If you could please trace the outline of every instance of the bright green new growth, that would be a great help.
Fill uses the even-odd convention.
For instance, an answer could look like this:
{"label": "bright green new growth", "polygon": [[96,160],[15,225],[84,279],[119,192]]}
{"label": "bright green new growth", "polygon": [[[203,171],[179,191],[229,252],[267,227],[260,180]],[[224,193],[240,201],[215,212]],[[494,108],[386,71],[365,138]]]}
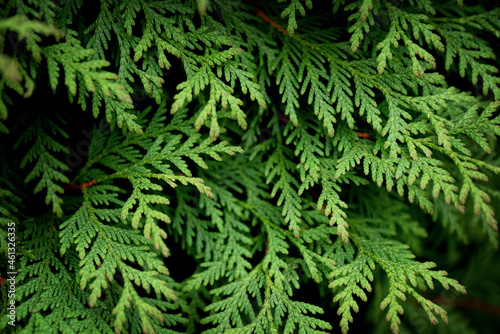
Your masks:
{"label": "bright green new growth", "polygon": [[[493,45],[500,36],[500,10],[448,1],[335,0],[331,3],[307,1],[198,1],[100,0],[98,6],[78,0],[56,1],[8,2],[0,17],[0,252],[8,254],[7,225],[14,220],[17,227],[17,330],[21,333],[325,333],[341,330],[345,334],[367,301],[377,321],[385,318],[392,332],[413,330],[403,313],[418,304],[432,324],[449,321],[446,308],[429,298],[429,290],[452,289],[465,295],[465,288],[423,255],[425,238],[434,231],[455,238],[449,247],[465,247],[460,243],[488,241],[498,247],[497,223],[491,201],[500,197],[490,180],[500,173],[495,141],[500,132],[500,79]],[[83,132],[95,129],[82,163],[70,166],[68,156]],[[105,118],[108,129],[77,121],[90,105],[93,118]],[[73,104],[41,101],[38,90]],[[305,298],[312,285],[323,300]],[[12,330],[4,311],[0,328]],[[150,99],[137,101],[137,86]],[[21,98],[33,99],[31,106]]]}

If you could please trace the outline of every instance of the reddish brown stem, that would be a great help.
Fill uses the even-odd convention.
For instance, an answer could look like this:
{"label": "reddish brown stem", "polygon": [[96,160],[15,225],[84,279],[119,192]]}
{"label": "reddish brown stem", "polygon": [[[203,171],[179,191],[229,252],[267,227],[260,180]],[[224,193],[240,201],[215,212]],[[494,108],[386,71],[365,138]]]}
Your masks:
{"label": "reddish brown stem", "polygon": [[95,180],[93,179],[91,180],[78,185],[74,184],[71,182],[70,182],[62,188],[65,190],[72,189],[76,189],[81,190],[85,188],[89,187],[95,184]]}
{"label": "reddish brown stem", "polygon": [[368,133],[360,132],[356,132],[358,137],[361,138],[367,139],[372,138],[372,135]]}
{"label": "reddish brown stem", "polygon": [[286,29],[282,27],[274,20],[268,17],[264,11],[257,7],[255,10],[256,16],[262,19],[264,22],[269,23],[274,27],[276,28],[281,32],[288,36],[290,36],[289,35]]}

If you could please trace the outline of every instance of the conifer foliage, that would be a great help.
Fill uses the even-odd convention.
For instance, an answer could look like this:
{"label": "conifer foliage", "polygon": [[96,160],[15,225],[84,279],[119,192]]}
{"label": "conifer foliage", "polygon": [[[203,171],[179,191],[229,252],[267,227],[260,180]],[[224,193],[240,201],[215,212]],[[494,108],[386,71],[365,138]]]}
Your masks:
{"label": "conifer foliage", "polygon": [[[447,332],[474,333],[483,315],[463,312],[467,290],[478,300],[499,305],[500,300],[489,299],[500,276],[492,274],[490,292],[474,291],[470,273],[498,269],[500,258],[490,250],[499,247],[495,209],[500,193],[494,187],[500,171],[496,139],[500,134],[500,65],[496,59],[500,34],[500,10],[491,2],[411,0],[255,1],[221,0],[73,0],[1,1],[0,13],[0,243],[2,286],[1,333],[249,333]],[[8,297],[7,282],[10,224],[15,222],[15,297]],[[486,256],[481,271],[477,259],[459,254],[468,248]],[[15,301],[15,328],[6,307]],[[443,267],[454,270],[465,282],[448,276]],[[448,290],[448,304],[435,296]]]}

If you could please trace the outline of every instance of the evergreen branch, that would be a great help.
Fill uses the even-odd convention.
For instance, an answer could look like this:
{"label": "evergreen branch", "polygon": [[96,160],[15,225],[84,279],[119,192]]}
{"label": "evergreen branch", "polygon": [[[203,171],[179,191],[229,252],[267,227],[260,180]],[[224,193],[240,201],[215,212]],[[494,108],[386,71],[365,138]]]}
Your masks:
{"label": "evergreen branch", "polygon": [[67,148],[60,144],[51,136],[46,131],[50,128],[53,134],[59,134],[68,139],[68,135],[58,124],[46,119],[39,115],[34,124],[21,135],[14,147],[16,148],[22,143],[31,143],[32,138],[34,141],[33,146],[28,150],[21,163],[20,167],[24,168],[29,164],[36,162],[32,169],[25,179],[25,183],[35,179],[40,179],[32,192],[36,194],[46,188],[47,193],[45,197],[45,203],[48,204],[52,203],[52,211],[60,218],[63,213],[61,205],[63,201],[59,194],[65,193],[63,189],[57,182],[67,183],[70,180],[62,173],[69,169],[66,165],[59,160],[53,155],[61,152],[68,153]]}
{"label": "evergreen branch", "polygon": [[[289,35],[293,35],[294,31],[298,28],[296,17],[297,10],[302,16],[306,16],[306,12],[301,0],[290,0],[290,4],[280,14],[281,18],[284,18],[288,16],[288,24],[287,31]],[[305,4],[308,9],[312,9],[313,5],[311,0],[305,0]]]}
{"label": "evergreen branch", "polygon": [[65,83],[70,93],[70,101],[77,92],[77,79],[82,83],[80,86],[79,103],[82,104],[82,108],[85,109],[85,97],[87,97],[89,92],[94,93],[93,98],[93,111],[95,118],[99,113],[99,108],[105,101],[106,111],[106,117],[109,122],[114,118],[120,128],[124,122],[131,131],[142,133],[142,128],[135,122],[136,116],[127,112],[126,110],[132,108],[132,100],[128,93],[125,91],[123,86],[116,82],[118,76],[110,72],[102,71],[103,67],[109,66],[109,62],[102,60],[88,60],[95,52],[93,50],[62,43],[44,48],[44,53],[48,60],[49,75],[51,87],[55,91],[58,84],[60,65],[63,69],[65,74]]}

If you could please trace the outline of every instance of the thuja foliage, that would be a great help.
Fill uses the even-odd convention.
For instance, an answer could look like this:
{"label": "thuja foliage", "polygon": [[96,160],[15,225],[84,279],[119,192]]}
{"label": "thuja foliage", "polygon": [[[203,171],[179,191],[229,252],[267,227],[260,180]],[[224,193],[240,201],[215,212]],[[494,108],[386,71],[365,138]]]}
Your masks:
{"label": "thuja foliage", "polygon": [[[500,10],[491,2],[410,0],[258,1],[103,0],[1,1],[0,18],[0,251],[2,255],[2,333],[341,333],[354,332],[469,333],[494,331],[498,301],[498,237],[494,206],[500,194],[495,185],[500,168],[495,140],[500,135],[498,42],[500,37]],[[10,275],[9,264],[15,265],[15,296],[10,297]],[[10,229],[15,222],[15,256],[12,260]],[[15,317],[6,307],[15,301]]]}

